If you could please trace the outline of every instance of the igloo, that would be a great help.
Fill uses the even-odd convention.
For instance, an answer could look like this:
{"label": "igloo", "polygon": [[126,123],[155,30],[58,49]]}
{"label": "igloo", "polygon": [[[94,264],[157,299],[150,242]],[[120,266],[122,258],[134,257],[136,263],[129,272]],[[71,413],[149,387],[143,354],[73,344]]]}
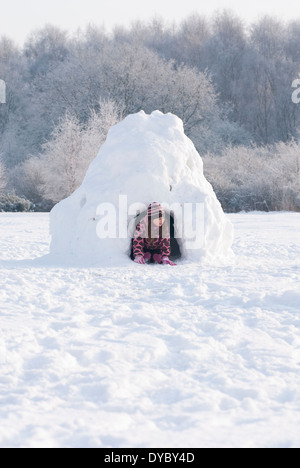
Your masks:
{"label": "igloo", "polygon": [[182,262],[216,262],[232,256],[233,227],[224,213],[211,185],[204,177],[202,160],[193,143],[185,134],[181,119],[170,113],[164,114],[156,110],[149,115],[142,111],[128,116],[110,129],[108,135],[97,156],[92,162],[81,185],[73,194],[56,205],[52,210],[50,216],[50,230],[51,236],[50,255],[66,261],[79,262],[89,265],[108,265],[125,264],[132,261],[131,253],[132,237],[137,218],[145,213],[149,204],[155,201],[160,203],[171,220],[173,253]]}

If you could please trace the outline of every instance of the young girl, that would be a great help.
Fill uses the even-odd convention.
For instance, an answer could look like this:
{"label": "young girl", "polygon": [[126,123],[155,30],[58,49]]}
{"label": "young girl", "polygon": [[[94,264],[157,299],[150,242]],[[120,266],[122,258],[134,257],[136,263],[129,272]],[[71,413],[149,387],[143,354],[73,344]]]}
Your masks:
{"label": "young girl", "polygon": [[133,248],[134,262],[141,264],[149,263],[152,259],[155,263],[169,265],[176,265],[169,258],[171,253],[170,240],[169,224],[166,220],[166,215],[161,205],[157,202],[153,202],[148,207],[146,216],[137,224],[133,241]]}

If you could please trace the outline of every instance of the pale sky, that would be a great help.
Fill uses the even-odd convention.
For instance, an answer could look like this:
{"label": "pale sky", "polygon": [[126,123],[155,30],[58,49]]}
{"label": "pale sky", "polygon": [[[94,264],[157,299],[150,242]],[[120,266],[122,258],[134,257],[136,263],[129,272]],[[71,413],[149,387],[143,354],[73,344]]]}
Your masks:
{"label": "pale sky", "polygon": [[283,20],[300,19],[300,0],[251,0],[247,2],[240,0],[149,0],[21,0],[0,0],[0,36],[5,35],[22,44],[29,33],[42,27],[47,23],[61,27],[72,33],[79,28],[84,29],[87,24],[104,25],[108,31],[112,29],[114,25],[120,25],[127,26],[137,19],[145,20],[150,19],[156,15],[163,18],[168,22],[179,22],[194,12],[209,16],[217,10],[230,9],[247,22],[251,22],[264,14],[271,14]]}

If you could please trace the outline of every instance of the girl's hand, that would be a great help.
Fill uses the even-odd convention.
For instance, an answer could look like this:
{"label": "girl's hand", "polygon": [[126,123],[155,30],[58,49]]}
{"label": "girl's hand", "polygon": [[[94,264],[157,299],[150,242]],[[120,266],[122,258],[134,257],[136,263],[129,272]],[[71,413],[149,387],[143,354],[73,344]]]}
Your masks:
{"label": "girl's hand", "polygon": [[177,265],[173,262],[167,257],[163,257],[162,260],[162,264],[167,265],[175,266]]}
{"label": "girl's hand", "polygon": [[145,264],[145,260],[143,256],[142,255],[138,255],[140,256],[136,256],[134,259],[134,262],[140,264]]}

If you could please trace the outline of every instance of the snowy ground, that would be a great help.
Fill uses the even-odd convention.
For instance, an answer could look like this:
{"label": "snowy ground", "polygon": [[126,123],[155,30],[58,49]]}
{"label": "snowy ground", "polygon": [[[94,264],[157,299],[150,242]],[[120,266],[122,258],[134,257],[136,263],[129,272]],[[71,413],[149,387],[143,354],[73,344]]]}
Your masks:
{"label": "snowy ground", "polygon": [[234,246],[236,265],[229,267],[204,267],[189,265],[173,267],[129,265],[121,268],[68,268],[42,266],[29,260],[47,254],[49,247],[48,214],[0,214],[0,447],[300,447],[300,214],[290,213],[269,214],[251,213],[229,216],[235,225],[236,237]]}

